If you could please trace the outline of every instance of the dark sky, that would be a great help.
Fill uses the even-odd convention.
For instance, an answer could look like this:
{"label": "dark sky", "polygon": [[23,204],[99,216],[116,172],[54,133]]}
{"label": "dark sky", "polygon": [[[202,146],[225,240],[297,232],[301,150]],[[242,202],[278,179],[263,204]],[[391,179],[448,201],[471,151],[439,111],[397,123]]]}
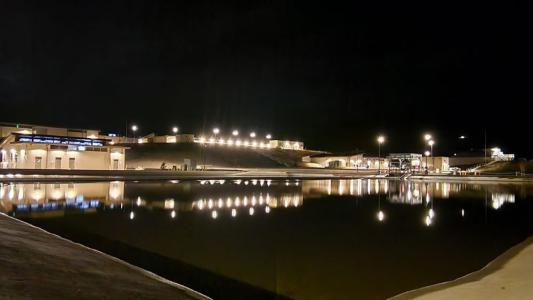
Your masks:
{"label": "dark sky", "polygon": [[531,28],[526,8],[518,6],[391,6],[384,4],[374,7],[363,6],[353,1],[351,6],[323,0],[320,5],[307,1],[190,1],[188,5],[180,1],[0,1],[0,120],[78,127],[101,128],[108,131],[124,131],[127,120],[137,123],[143,133],[155,132],[166,133],[174,123],[185,132],[207,132],[215,125],[227,131],[235,127],[243,131],[271,132],[275,137],[304,140],[309,148],[328,150],[362,149],[376,152],[375,136],[381,132],[389,138],[383,151],[422,151],[421,135],[429,129],[436,137],[435,152],[443,154],[459,150],[457,136],[469,135],[468,145],[483,148],[483,131],[487,130],[488,146],[499,145],[506,151],[533,158],[533,152],[524,140],[531,129]]}

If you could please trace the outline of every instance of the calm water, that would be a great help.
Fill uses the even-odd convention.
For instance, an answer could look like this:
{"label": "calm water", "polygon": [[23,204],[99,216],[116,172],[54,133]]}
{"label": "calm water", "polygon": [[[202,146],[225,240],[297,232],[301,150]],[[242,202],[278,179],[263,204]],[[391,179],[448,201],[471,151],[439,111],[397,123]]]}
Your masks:
{"label": "calm water", "polygon": [[205,293],[217,299],[262,299],[283,298],[306,299],[381,299],[418,287],[455,278],[480,268],[510,247],[520,242],[533,233],[533,185],[510,185],[431,183],[378,180],[345,180],[273,181],[259,180],[239,181],[159,182],[41,183],[0,185],[0,210],[48,230],[111,254]]}

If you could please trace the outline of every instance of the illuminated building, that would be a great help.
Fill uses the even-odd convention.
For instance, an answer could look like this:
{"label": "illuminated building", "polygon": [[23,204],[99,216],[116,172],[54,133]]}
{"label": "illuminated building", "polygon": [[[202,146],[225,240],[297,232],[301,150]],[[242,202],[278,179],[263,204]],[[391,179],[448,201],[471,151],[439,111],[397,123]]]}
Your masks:
{"label": "illuminated building", "polygon": [[27,169],[46,169],[111,170],[120,170],[125,168],[125,147],[112,144],[112,140],[101,138],[98,130],[60,128],[39,126],[23,124],[0,124],[0,131],[2,137],[0,144],[0,168]]}

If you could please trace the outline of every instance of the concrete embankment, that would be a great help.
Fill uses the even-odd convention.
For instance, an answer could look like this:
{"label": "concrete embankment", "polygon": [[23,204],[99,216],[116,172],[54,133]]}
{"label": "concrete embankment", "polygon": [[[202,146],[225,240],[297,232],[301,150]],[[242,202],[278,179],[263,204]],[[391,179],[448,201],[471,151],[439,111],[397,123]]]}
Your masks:
{"label": "concrete embankment", "polygon": [[416,175],[397,174],[396,176],[385,174],[378,175],[375,170],[335,169],[300,168],[242,168],[238,169],[212,169],[200,171],[142,170],[65,170],[43,169],[38,170],[32,169],[0,169],[0,182],[47,181],[82,181],[125,180],[190,180],[213,179],[337,179],[380,178],[447,182],[462,182],[529,183],[533,183],[533,176],[506,176],[486,175],[466,176],[433,174],[429,175]]}
{"label": "concrete embankment", "polygon": [[521,299],[531,299],[533,292],[533,236],[522,243],[512,248],[494,260],[481,270],[472,273],[455,280],[434,285],[407,292],[391,298],[391,300],[404,300],[408,299],[429,300],[461,299],[480,300]]}
{"label": "concrete embankment", "polygon": [[[244,179],[248,178],[279,179],[291,178],[296,179],[316,179],[347,178],[376,177],[376,172],[348,170],[318,169],[288,168],[256,168],[252,169],[226,169],[198,171],[144,170],[58,170],[48,169],[44,170],[24,169],[0,169],[0,181],[59,181],[63,180],[90,181],[115,180],[189,180],[212,179]],[[383,177],[386,175],[378,175]]]}
{"label": "concrete embankment", "polygon": [[13,218],[0,213],[0,299],[211,299],[184,286],[169,281],[149,272],[97,251],[69,241]]}

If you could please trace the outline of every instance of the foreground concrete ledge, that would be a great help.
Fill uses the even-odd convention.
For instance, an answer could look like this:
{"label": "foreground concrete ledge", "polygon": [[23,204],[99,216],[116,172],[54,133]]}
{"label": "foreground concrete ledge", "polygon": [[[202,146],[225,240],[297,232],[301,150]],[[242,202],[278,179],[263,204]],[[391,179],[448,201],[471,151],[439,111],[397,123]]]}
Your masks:
{"label": "foreground concrete ledge", "polygon": [[460,299],[486,300],[505,299],[531,299],[533,296],[533,237],[531,237],[510,249],[498,257],[480,270],[466,275],[455,280],[441,283],[406,292],[391,298],[391,300],[404,300],[408,299],[427,300]]}
{"label": "foreground concrete ledge", "polygon": [[210,299],[210,298],[186,287],[170,281],[145,270],[134,266],[116,258],[68,240],[21,221],[0,213],[0,299]]}

